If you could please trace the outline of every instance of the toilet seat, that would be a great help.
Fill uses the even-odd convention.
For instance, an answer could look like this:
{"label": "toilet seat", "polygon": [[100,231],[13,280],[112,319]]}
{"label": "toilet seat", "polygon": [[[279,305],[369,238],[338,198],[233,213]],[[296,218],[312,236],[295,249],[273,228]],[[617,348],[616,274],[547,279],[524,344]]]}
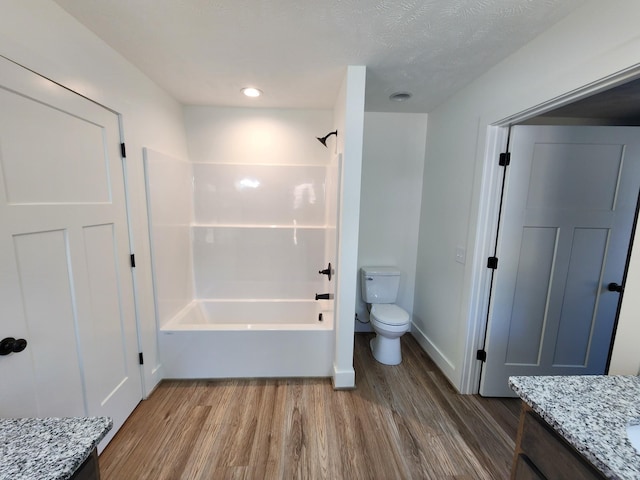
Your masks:
{"label": "toilet seat", "polygon": [[371,308],[370,315],[378,322],[386,325],[395,326],[407,325],[409,322],[409,314],[402,308],[394,304],[373,304]]}

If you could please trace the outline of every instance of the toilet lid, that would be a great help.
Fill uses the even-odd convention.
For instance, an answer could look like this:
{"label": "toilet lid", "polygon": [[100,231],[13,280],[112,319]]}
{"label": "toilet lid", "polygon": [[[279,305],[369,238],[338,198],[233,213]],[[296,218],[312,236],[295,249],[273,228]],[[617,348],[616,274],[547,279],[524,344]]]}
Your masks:
{"label": "toilet lid", "polygon": [[370,314],[379,322],[389,325],[403,325],[409,323],[409,315],[406,311],[394,304],[373,304]]}

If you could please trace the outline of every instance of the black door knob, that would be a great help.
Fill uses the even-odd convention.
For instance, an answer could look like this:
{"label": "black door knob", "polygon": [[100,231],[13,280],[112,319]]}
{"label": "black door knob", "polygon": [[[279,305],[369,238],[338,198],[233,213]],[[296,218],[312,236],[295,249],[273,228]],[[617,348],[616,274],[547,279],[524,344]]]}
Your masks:
{"label": "black door knob", "polygon": [[0,355],[2,356],[7,355],[13,352],[13,350],[15,343],[16,339],[12,337],[7,337],[0,341]]}
{"label": "black door knob", "polygon": [[608,284],[607,288],[609,291],[621,293],[623,292],[623,287],[620,285],[614,282]]}
{"label": "black door knob", "polygon": [[14,341],[13,349],[13,353],[17,353],[21,352],[26,349],[27,345],[27,341],[24,339],[18,339]]}
{"label": "black door knob", "polygon": [[21,352],[25,349],[27,345],[27,341],[24,339],[16,339],[12,337],[7,337],[0,341],[0,356],[8,355],[11,353],[17,353]]}

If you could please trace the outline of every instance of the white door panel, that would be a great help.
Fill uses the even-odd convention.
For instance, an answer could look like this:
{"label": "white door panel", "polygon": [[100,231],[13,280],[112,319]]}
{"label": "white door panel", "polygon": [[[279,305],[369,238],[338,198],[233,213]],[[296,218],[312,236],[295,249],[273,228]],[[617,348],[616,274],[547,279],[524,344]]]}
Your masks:
{"label": "white door panel", "polygon": [[0,416],[43,416],[104,415],[114,418],[113,435],[141,399],[141,386],[129,251],[123,171],[118,120],[115,114],[4,59],[0,59],[0,255],[0,335],[28,339],[26,351],[0,357],[0,379],[20,377],[9,393],[3,392],[0,398]]}
{"label": "white door panel", "polygon": [[622,282],[640,181],[640,143],[637,129],[624,127],[548,127],[518,126],[513,129],[510,164],[506,178],[503,217],[498,245],[499,264],[495,274],[486,346],[487,360],[483,369],[480,392],[487,396],[512,396],[507,383],[509,375],[586,374],[604,373],[620,294],[606,290],[609,282]]}
{"label": "white door panel", "polygon": [[[3,160],[2,165],[5,177],[7,201],[11,205],[24,204],[89,203],[110,202],[107,150],[99,151],[94,147],[104,144],[104,126],[74,115],[70,110],[62,111],[49,104],[44,104],[0,88],[0,101],[7,112],[22,112],[16,115],[7,115],[2,122],[2,135],[13,140],[3,145]],[[73,172],[73,174],[61,176],[59,172]],[[57,128],[48,128],[53,124]],[[34,117],[40,121],[33,122]]]}
{"label": "white door panel", "polygon": [[[133,308],[130,295],[126,295],[121,286],[124,283],[120,277],[129,276],[128,268],[122,273],[115,259],[128,256],[128,250],[117,252],[118,245],[115,241],[116,227],[112,224],[83,226],[82,237],[84,251],[78,252],[84,257],[77,262],[86,266],[87,275],[77,289],[87,301],[82,303],[86,320],[79,325],[80,336],[82,344],[89,410],[90,415],[100,415],[101,406],[117,392],[122,383],[133,377],[135,385],[139,386],[139,368],[138,364],[135,332],[127,330],[127,326],[134,318],[127,318],[127,313],[132,314]],[[140,400],[140,392],[134,388],[135,404]]]}
{"label": "white door panel", "polygon": [[[73,294],[73,274],[70,261],[68,237],[66,230],[56,230],[17,235],[13,237],[23,309],[27,330],[28,348],[17,356],[28,351],[33,363],[38,406],[37,413],[42,416],[56,416],[57,412],[68,411],[75,415],[82,415],[85,410],[83,390],[75,328],[78,321],[76,305]],[[20,406],[22,394],[16,399]]]}

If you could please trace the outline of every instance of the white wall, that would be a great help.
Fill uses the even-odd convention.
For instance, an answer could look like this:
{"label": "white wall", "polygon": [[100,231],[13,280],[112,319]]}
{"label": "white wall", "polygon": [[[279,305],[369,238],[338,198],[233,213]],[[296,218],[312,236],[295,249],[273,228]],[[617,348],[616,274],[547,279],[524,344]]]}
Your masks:
{"label": "white wall", "polygon": [[619,323],[617,327],[615,343],[610,365],[609,374],[616,375],[640,375],[640,295],[636,294],[640,291],[640,243],[639,239],[640,232],[636,228],[632,257],[630,263],[631,267],[628,272],[625,284],[625,292],[621,309]]}
{"label": "white wall", "polygon": [[[481,268],[490,252],[474,250],[478,225],[477,221],[488,125],[499,121],[638,64],[640,60],[640,31],[637,27],[640,4],[632,0],[622,0],[616,3],[591,1],[502,62],[429,114],[419,245],[414,321],[420,341],[455,386],[462,388],[465,356],[478,346],[467,343],[467,334],[477,318],[471,312],[474,267]],[[630,323],[637,324],[638,312],[625,307],[629,296],[624,299],[620,328]],[[455,261],[455,246],[467,248],[467,261],[464,266]],[[632,261],[630,278],[640,267],[637,254]]]}
{"label": "white wall", "polygon": [[[358,266],[396,266],[402,271],[399,295],[396,303],[412,315],[413,310],[419,223],[427,126],[427,114],[382,113],[366,112],[364,119],[364,137],[359,229]],[[369,316],[360,293],[360,276],[358,272],[356,312],[360,320],[368,322]],[[372,331],[370,324],[355,322],[356,331]]]}
{"label": "white wall", "polygon": [[145,392],[149,393],[161,377],[158,359],[156,329],[152,289],[142,155],[142,148],[146,146],[179,158],[186,158],[186,145],[180,105],[123,58],[50,0],[7,0],[2,2],[2,13],[0,17],[0,54],[120,113],[122,118],[127,149],[127,170],[136,258],[137,302],[140,325],[141,346],[145,356],[144,374]]}
{"label": "white wall", "polygon": [[189,158],[191,162],[243,164],[292,165],[323,165],[329,163],[329,151],[314,138],[328,133],[332,123],[332,112],[328,110],[308,110],[187,106],[183,108],[188,142]]}

